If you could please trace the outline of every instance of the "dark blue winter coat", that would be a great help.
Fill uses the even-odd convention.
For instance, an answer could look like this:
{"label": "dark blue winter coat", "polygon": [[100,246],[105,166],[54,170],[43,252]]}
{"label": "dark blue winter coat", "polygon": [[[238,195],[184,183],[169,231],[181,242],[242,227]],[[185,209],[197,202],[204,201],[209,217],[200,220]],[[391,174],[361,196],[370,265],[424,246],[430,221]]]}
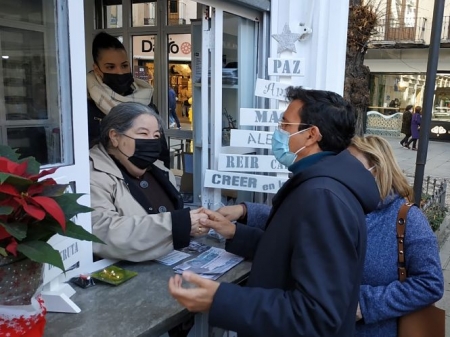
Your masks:
{"label": "dark blue winter coat", "polygon": [[237,332],[239,336],[314,337],[348,337],[354,335],[355,318],[366,247],[366,232],[365,215],[375,209],[379,201],[379,193],[373,177],[356,158],[346,150],[339,154],[325,157],[318,162],[298,173],[288,180],[273,199],[273,206],[264,230],[248,226],[237,224],[236,233],[233,239],[227,241],[226,249],[231,252],[254,260],[247,284],[243,287],[233,284],[221,283],[215,295],[209,314],[209,324]]}

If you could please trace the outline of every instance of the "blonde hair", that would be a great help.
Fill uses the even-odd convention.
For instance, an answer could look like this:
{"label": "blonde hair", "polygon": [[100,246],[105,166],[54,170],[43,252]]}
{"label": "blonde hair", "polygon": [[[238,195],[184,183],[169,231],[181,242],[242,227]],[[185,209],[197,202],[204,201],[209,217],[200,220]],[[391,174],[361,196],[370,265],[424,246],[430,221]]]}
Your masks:
{"label": "blonde hair", "polygon": [[375,166],[373,173],[382,199],[384,200],[387,196],[393,192],[397,193],[411,202],[414,202],[413,197],[413,191],[395,158],[390,144],[383,138],[375,135],[371,135],[364,137],[354,137],[352,140],[352,146],[362,153],[369,162],[370,166]]}

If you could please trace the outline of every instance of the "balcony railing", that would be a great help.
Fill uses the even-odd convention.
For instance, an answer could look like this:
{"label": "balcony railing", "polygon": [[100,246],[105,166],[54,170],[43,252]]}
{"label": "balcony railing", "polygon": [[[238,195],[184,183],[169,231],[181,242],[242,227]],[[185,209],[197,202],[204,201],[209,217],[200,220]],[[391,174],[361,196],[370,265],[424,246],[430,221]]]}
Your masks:
{"label": "balcony railing", "polygon": [[373,35],[371,39],[372,43],[394,42],[395,43],[408,43],[421,44],[425,43],[425,40],[427,32],[427,18],[416,18],[418,19],[400,18],[396,19],[392,18],[390,19],[379,19],[376,28],[377,33]]}

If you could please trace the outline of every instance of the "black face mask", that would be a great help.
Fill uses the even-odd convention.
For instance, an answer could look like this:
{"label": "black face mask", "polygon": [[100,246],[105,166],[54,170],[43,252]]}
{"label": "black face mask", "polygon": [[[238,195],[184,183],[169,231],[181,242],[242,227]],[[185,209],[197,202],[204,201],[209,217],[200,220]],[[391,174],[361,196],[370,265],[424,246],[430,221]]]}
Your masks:
{"label": "black face mask", "polygon": [[115,92],[120,95],[123,95],[131,91],[131,85],[132,85],[134,81],[133,76],[131,73],[119,74],[107,73],[103,73],[103,82],[107,85]]}
{"label": "black face mask", "polygon": [[[134,138],[124,134],[128,138],[134,139],[135,143],[135,150],[133,155],[127,158],[129,161],[137,167],[141,169],[146,169],[158,159],[160,155],[161,149],[161,143],[160,139],[140,139]],[[125,155],[120,149],[118,150]]]}

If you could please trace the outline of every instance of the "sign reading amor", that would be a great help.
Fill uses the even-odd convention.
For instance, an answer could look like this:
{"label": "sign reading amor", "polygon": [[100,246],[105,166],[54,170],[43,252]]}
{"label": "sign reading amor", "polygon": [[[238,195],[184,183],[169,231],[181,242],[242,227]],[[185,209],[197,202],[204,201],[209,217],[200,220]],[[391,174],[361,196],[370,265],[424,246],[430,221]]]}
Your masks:
{"label": "sign reading amor", "polygon": [[231,134],[230,145],[238,147],[250,147],[257,148],[272,149],[272,140],[273,132],[248,130],[232,129]]}
{"label": "sign reading amor", "polygon": [[255,93],[256,96],[268,98],[272,99],[283,100],[287,99],[285,98],[286,89],[290,84],[276,82],[257,78]]}
{"label": "sign reading amor", "polygon": [[284,110],[280,110],[276,109],[272,110],[257,109],[245,108],[241,108],[240,111],[239,124],[243,126],[259,126],[263,127],[268,126],[276,126],[281,119]]}
{"label": "sign reading amor", "polygon": [[273,155],[248,155],[226,154],[219,154],[218,170],[222,171],[245,172],[264,172],[285,173],[289,173],[286,167],[278,162]]}
{"label": "sign reading amor", "polygon": [[277,177],[261,175],[253,175],[241,173],[226,172],[211,170],[206,170],[204,183],[205,187],[211,188],[230,189],[256,192],[271,193],[276,193],[281,186],[287,181],[287,177]]}
{"label": "sign reading amor", "polygon": [[304,76],[305,70],[305,63],[303,58],[299,59],[288,59],[272,58],[268,58],[268,75],[279,76]]}

